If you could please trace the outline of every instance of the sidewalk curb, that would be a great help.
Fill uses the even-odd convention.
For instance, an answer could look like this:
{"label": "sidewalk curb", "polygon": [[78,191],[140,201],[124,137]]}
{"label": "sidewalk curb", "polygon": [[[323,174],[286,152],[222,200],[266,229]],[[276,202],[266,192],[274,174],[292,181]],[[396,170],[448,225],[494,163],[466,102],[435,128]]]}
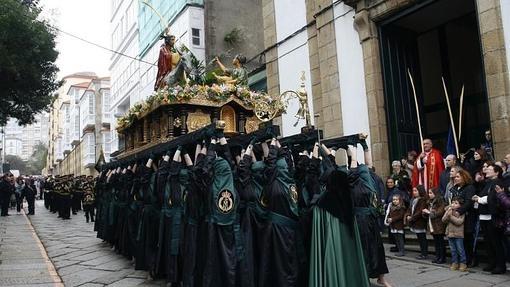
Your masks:
{"label": "sidewalk curb", "polygon": [[62,279],[56,270],[56,269],[53,263],[49,257],[47,253],[46,249],[43,244],[36,232],[31,221],[29,215],[28,217],[24,210],[22,210],[22,213],[27,222],[33,238],[34,238],[44,260],[45,260],[46,266],[50,275],[54,282],[54,286],[57,287],[63,287],[65,286]]}

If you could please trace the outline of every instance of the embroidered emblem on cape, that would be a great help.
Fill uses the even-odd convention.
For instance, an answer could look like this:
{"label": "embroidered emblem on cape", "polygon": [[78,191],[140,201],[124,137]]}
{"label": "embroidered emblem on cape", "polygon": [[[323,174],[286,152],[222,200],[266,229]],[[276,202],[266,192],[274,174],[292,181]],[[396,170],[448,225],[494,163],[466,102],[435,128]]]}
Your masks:
{"label": "embroidered emblem on cape", "polygon": [[260,199],[260,202],[263,207],[267,207],[268,204],[265,196],[263,194]]}
{"label": "embroidered emblem on cape", "polygon": [[292,199],[295,202],[293,203],[297,203],[298,202],[298,198],[297,187],[294,185],[290,185],[290,195]]}
{"label": "embroidered emblem on cape", "polygon": [[220,192],[220,194],[217,204],[218,209],[223,213],[228,213],[232,211],[234,206],[233,194],[229,191],[227,190],[223,190],[225,191]]}

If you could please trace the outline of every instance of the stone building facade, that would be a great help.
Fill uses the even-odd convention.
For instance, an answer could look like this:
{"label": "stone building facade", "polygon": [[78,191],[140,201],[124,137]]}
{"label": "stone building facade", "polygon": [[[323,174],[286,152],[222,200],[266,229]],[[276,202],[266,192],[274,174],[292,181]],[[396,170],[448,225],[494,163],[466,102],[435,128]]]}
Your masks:
{"label": "stone building facade", "polygon": [[[326,0],[300,0],[295,2],[304,2],[306,9],[307,44],[309,52],[309,68],[313,110],[320,115],[315,125],[324,130],[325,137],[351,134],[355,130],[369,132],[372,155],[376,168],[383,174],[388,174],[391,160],[397,159],[410,149],[420,150],[417,118],[408,71],[413,77],[417,92],[421,123],[425,137],[431,137],[445,153],[450,124],[441,78],[444,77],[452,106],[455,130],[460,130],[458,122],[462,122],[462,136],[459,142],[460,152],[478,145],[483,139],[484,130],[488,129],[492,131],[495,156],[498,160],[510,151],[508,112],[510,107],[510,87],[508,65],[510,42],[510,4],[504,0],[348,0],[341,1]],[[276,32],[279,28],[276,0],[263,0],[264,43],[267,50],[265,56],[266,60],[278,55]],[[267,63],[267,84],[269,93],[280,93],[278,62]],[[465,87],[463,112],[464,116],[459,120],[461,87]],[[349,38],[351,28],[355,29],[356,38]],[[353,122],[353,118],[361,117],[360,123]],[[287,11],[290,18],[294,11]]]}

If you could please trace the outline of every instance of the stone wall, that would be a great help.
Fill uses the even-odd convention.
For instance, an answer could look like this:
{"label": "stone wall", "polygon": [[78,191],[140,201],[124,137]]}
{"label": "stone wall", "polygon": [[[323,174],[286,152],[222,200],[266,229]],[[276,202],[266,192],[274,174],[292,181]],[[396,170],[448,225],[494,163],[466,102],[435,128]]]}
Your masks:
{"label": "stone wall", "polygon": [[510,87],[508,65],[506,58],[506,50],[503,31],[503,27],[499,0],[476,0],[477,5],[480,34],[482,45],[482,55],[483,55],[490,114],[491,126],[493,136],[495,155],[496,159],[502,159],[506,154],[510,152],[510,126],[508,113],[510,108]]}
{"label": "stone wall", "polygon": [[308,28],[308,40],[310,59],[310,64],[314,112],[321,114],[316,125],[323,130],[325,138],[329,138],[343,135],[343,131],[338,70],[337,50],[335,36],[334,16],[332,4],[333,0],[306,0],[307,14],[307,22],[310,23],[316,22]]}
{"label": "stone wall", "polygon": [[[276,29],[276,25],[274,3],[275,0],[262,0],[262,13],[263,21],[264,43],[264,48],[267,49],[273,46],[277,42]],[[267,50],[264,56],[266,63],[267,91],[269,95],[280,95],[280,90],[278,72],[278,63],[277,59],[278,55],[277,47],[274,47],[268,50]],[[273,123],[281,126],[281,117],[273,119]]]}

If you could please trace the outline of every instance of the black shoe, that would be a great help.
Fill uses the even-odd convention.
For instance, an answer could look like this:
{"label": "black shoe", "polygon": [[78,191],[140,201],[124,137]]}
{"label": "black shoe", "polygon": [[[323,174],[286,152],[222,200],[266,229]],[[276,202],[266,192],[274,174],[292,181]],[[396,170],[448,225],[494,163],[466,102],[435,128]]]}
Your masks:
{"label": "black shoe", "polygon": [[390,252],[398,252],[398,248],[396,247],[390,247]]}
{"label": "black shoe", "polygon": [[478,259],[474,258],[468,263],[470,264],[467,265],[468,267],[469,268],[477,267],[479,264]]}
{"label": "black shoe", "polygon": [[444,259],[439,259],[435,262],[438,264],[442,264],[446,263],[446,259],[442,258]]}
{"label": "black shoe", "polygon": [[396,253],[395,256],[400,257],[402,257],[406,255],[403,253]]}
{"label": "black shoe", "polygon": [[491,272],[496,268],[493,266],[488,266],[482,269],[484,270],[482,271]]}
{"label": "black shoe", "polygon": [[500,268],[496,268],[490,272],[492,273],[490,274],[502,274],[506,273],[506,269]]}
{"label": "black shoe", "polygon": [[428,258],[426,257],[428,256],[420,255],[415,258],[419,260],[424,260]]}
{"label": "black shoe", "polygon": [[439,260],[437,258],[431,261],[431,262],[435,264],[438,264]]}

